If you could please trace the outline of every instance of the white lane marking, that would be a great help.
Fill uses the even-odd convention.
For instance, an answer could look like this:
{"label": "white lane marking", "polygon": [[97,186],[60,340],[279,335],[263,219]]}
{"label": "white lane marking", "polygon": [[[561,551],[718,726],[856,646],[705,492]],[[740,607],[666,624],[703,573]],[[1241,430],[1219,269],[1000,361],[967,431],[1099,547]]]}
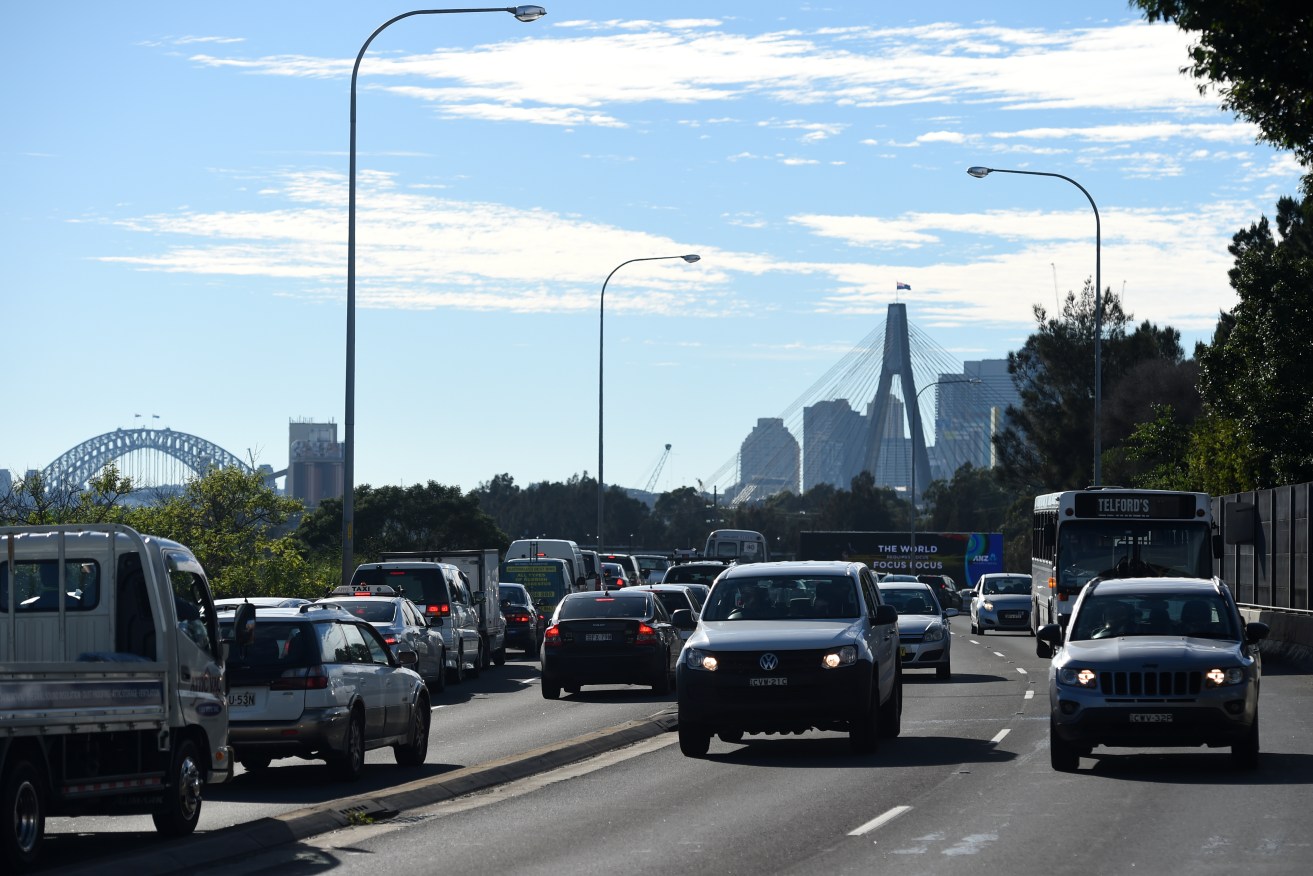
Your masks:
{"label": "white lane marking", "polygon": [[880,815],[857,828],[849,832],[848,836],[861,836],[884,825],[912,809],[912,807],[907,805],[900,805],[893,808]]}
{"label": "white lane marking", "polygon": [[1006,655],[1000,652],[994,651],[996,652],[992,652],[997,656],[1001,658],[1005,658],[1007,656]]}
{"label": "white lane marking", "polygon": [[1034,698],[1034,690],[1027,690],[1025,693],[1024,699],[1028,700]]}
{"label": "white lane marking", "polygon": [[977,640],[973,639],[969,639],[969,641],[973,644],[977,645],[982,644]]}
{"label": "white lane marking", "polygon": [[997,745],[1010,733],[1010,729],[1004,729],[997,734],[990,740],[990,744]]}
{"label": "white lane marking", "polygon": [[1020,667],[1016,667],[1018,673],[1023,674],[1028,674],[1026,669]]}

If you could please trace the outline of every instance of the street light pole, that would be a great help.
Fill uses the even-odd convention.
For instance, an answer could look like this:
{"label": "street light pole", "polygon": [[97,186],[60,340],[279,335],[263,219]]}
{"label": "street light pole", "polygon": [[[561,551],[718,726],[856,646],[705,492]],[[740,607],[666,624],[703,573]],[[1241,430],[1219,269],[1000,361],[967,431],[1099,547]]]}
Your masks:
{"label": "street light pole", "polygon": [[375,29],[361,47],[355,59],[350,82],[349,180],[348,205],[347,295],[343,488],[342,532],[343,536],[342,585],[349,585],[354,569],[353,545],[354,495],[355,348],[356,176],[356,153],[357,82],[360,65],[370,44],[383,30],[400,20],[418,15],[500,12],[510,13],[523,22],[533,22],[547,13],[541,6],[519,6],[514,7],[438,9],[415,10],[395,16]]}
{"label": "street light pole", "polygon": [[916,430],[920,425],[921,419],[919,412],[919,401],[921,394],[932,387],[953,384],[979,384],[983,381],[978,378],[963,378],[965,379],[941,380],[928,384],[915,394],[914,406],[918,409],[910,419],[913,424],[909,486],[910,514],[910,531],[909,536],[910,546],[914,552],[916,531],[916,493],[915,488],[917,435]]}
{"label": "street light pole", "polygon": [[602,286],[599,301],[599,331],[598,448],[597,497],[597,548],[599,552],[604,551],[604,490],[603,469],[604,405],[603,401],[604,329],[604,303],[606,287],[613,275],[622,267],[635,262],[674,259],[681,259],[687,263],[694,263],[700,260],[699,254],[683,254],[685,255],[636,258],[625,261],[616,266],[606,277]]}
{"label": "street light pole", "polygon": [[1094,383],[1093,446],[1094,450],[1093,469],[1093,485],[1101,485],[1101,366],[1102,320],[1103,315],[1101,277],[1101,225],[1098,209],[1093,198],[1083,186],[1072,178],[1057,173],[1002,169],[974,166],[967,169],[967,173],[976,178],[983,178],[993,172],[1053,177],[1067,181],[1078,188],[1087,198],[1093,210],[1096,223],[1095,323],[1094,334]]}

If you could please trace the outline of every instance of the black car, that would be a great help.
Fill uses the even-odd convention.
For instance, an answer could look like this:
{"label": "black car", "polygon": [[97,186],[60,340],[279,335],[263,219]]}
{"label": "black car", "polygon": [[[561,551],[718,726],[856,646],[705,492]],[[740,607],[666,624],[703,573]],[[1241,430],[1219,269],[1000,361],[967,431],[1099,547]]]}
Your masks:
{"label": "black car", "polygon": [[626,589],[608,592],[577,592],[566,595],[558,604],[544,636],[541,663],[541,689],[544,699],[558,699],[563,688],[567,693],[577,693],[582,684],[628,684],[649,685],[658,694],[670,693],[681,646],[679,632],[656,594],[644,591],[630,592]]}
{"label": "black car", "polygon": [[522,650],[525,654],[536,658],[539,654],[547,619],[533,603],[532,597],[523,585],[514,583],[501,583],[498,588],[502,614],[506,622],[506,646]]}
{"label": "black car", "polygon": [[949,576],[940,574],[922,574],[916,576],[918,580],[929,585],[934,591],[940,605],[945,609],[952,608],[960,610],[963,606],[963,599],[959,592],[958,584]]}

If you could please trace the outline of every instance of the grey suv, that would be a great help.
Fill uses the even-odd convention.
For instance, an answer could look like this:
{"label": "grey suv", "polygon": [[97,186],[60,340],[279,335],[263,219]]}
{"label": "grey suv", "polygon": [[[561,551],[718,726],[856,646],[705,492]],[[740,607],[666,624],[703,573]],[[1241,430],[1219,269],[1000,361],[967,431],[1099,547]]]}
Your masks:
{"label": "grey suv", "polygon": [[[810,729],[846,730],[856,751],[875,751],[880,737],[896,737],[901,730],[902,682],[896,609],[882,601],[871,570],[859,563],[832,561],[750,563],[731,567],[717,579],[703,607],[700,622],[683,649],[677,671],[679,744],[686,757],[705,756],[712,735],[733,744],[749,733],[799,733]],[[676,626],[687,623],[691,612],[682,609],[671,617]]]}
{"label": "grey suv", "polygon": [[[257,608],[257,634],[252,644],[231,649],[227,663],[230,738],[237,759],[248,771],[266,768],[272,759],[288,757],[324,758],[341,779],[359,778],[367,750],[391,746],[400,765],[422,765],[427,755],[431,715],[429,695],[422,679],[414,670],[416,652],[404,649],[395,658],[374,626],[330,605],[310,604],[295,608]],[[220,613],[220,627],[231,626],[234,614]]]}
{"label": "grey suv", "polygon": [[1081,590],[1065,632],[1058,623],[1040,626],[1037,639],[1057,648],[1049,669],[1051,766],[1056,770],[1073,772],[1096,745],[1115,747],[1230,746],[1233,763],[1245,769],[1257,768],[1259,748],[1258,702],[1261,670],[1257,644],[1268,632],[1267,624],[1243,622],[1229,588],[1219,579],[1148,578],[1140,579],[1093,580]]}

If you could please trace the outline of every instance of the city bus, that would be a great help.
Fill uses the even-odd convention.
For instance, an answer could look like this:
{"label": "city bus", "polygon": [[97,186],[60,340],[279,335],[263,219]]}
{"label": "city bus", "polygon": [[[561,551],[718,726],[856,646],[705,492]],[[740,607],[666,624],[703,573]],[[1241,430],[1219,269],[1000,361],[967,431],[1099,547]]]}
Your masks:
{"label": "city bus", "polygon": [[1159,577],[1211,578],[1216,551],[1210,497],[1207,493],[1103,487],[1049,493],[1035,498],[1032,535],[1032,577],[1031,632],[1048,623],[1067,624],[1074,600],[1084,585],[1094,578]]}
{"label": "city bus", "polygon": [[718,559],[743,563],[768,561],[766,540],[760,532],[747,530],[718,529],[711,532],[707,539],[704,554],[707,559]]}

